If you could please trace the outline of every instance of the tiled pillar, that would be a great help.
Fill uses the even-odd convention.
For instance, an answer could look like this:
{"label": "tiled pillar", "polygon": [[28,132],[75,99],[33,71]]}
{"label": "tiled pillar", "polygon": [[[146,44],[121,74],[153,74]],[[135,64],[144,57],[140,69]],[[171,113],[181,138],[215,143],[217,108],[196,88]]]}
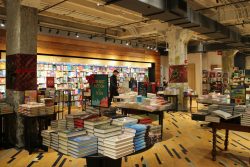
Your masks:
{"label": "tiled pillar", "polygon": [[[37,34],[38,16],[38,12],[36,8],[29,7],[21,5],[21,0],[6,0],[7,20],[7,25],[6,46],[7,50],[6,61],[6,96],[7,102],[13,105],[16,113],[18,108],[18,105],[24,103],[24,90],[37,90],[37,76],[36,72],[37,64]],[[24,145],[23,140],[23,124],[21,119],[17,114],[16,133],[16,143],[17,147],[21,147]]]}
{"label": "tiled pillar", "polygon": [[[181,29],[173,26],[171,27],[170,27],[166,33],[166,42],[168,43],[169,53],[169,66],[174,65],[185,65],[185,60],[187,60],[187,45],[193,34],[194,33],[186,29]],[[188,83],[187,82],[185,83],[169,83],[169,86],[172,86],[178,88],[180,92],[178,97],[179,105],[179,109],[183,109],[183,91],[188,87]]]}

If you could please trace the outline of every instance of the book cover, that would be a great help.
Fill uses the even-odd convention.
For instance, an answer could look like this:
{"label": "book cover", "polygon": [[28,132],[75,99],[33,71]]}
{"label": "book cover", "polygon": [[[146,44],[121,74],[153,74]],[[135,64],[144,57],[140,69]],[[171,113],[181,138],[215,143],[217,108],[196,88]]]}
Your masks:
{"label": "book cover", "polygon": [[98,133],[94,133],[95,136],[102,138],[106,138],[114,136],[119,135],[122,133],[121,130],[119,131],[117,131],[105,134]]}
{"label": "book cover", "polygon": [[72,129],[74,130],[69,130],[59,131],[58,134],[59,136],[64,137],[72,137],[81,135],[85,135],[86,134],[86,130],[82,129]]}
{"label": "book cover", "polygon": [[101,117],[99,117],[86,120],[85,119],[85,123],[84,121],[85,125],[93,125],[91,126],[98,125],[108,123],[112,120],[108,117],[104,116]]}
{"label": "book cover", "polygon": [[112,154],[110,154],[109,152],[105,152],[104,150],[104,155],[109,157],[113,159],[118,159],[125,156],[133,153],[135,151],[133,150],[129,150],[123,153],[119,154],[116,155]]}
{"label": "book cover", "polygon": [[121,130],[121,126],[115,125],[111,125],[108,123],[109,124],[104,124],[98,125],[94,127],[94,132],[99,133],[107,133],[116,131]]}
{"label": "book cover", "polygon": [[130,140],[132,140],[134,137],[134,135],[130,134],[123,134],[121,135],[120,135],[112,137],[105,139],[104,138],[104,143],[110,141],[108,142],[119,143],[124,142]]}
{"label": "book cover", "polygon": [[132,141],[134,140],[127,140],[129,141],[125,141],[120,143],[114,143],[109,141],[105,141],[105,144],[103,141],[103,146],[115,149],[118,149],[124,146],[124,145],[128,145],[134,142]]}
{"label": "book cover", "polygon": [[69,143],[76,145],[80,145],[88,143],[95,142],[97,143],[97,138],[94,136],[90,136],[84,135],[86,136],[81,136],[73,138],[70,138],[68,142]]}
{"label": "book cover", "polygon": [[137,123],[139,121],[137,119],[129,117],[121,117],[123,118],[119,118],[113,119],[112,124],[117,125],[122,125],[120,126],[127,125],[133,125]]}
{"label": "book cover", "polygon": [[140,124],[137,124],[133,125],[126,126],[127,128],[131,128],[136,130],[136,132],[144,131],[148,128],[146,127],[148,126]]}

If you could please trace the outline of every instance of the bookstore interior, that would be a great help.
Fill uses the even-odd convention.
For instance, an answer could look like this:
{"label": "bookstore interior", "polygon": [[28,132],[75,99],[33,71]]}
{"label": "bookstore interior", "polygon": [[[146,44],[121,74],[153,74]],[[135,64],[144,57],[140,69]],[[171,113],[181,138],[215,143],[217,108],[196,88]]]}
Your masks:
{"label": "bookstore interior", "polygon": [[173,167],[178,166],[185,167],[250,166],[250,26],[249,22],[250,2],[245,0],[174,0],[45,0],[0,0],[0,166],[32,167],[56,166],[117,167]]}

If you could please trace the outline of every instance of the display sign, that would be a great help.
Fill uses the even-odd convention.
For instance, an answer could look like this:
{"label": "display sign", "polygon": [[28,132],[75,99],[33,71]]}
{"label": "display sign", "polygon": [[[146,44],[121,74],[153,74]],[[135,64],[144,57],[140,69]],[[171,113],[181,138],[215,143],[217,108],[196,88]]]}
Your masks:
{"label": "display sign", "polygon": [[237,86],[231,86],[230,102],[236,104],[245,104],[246,98],[246,94],[245,87],[241,85]]}
{"label": "display sign", "polygon": [[49,88],[54,88],[54,77],[46,77],[46,87]]}
{"label": "display sign", "polygon": [[141,96],[147,97],[147,86],[146,82],[138,82],[138,95],[143,95]]}
{"label": "display sign", "polygon": [[188,82],[187,75],[187,66],[185,65],[172,65],[174,66],[170,66],[169,69],[169,83],[183,83]]}
{"label": "display sign", "polygon": [[94,77],[94,81],[91,85],[91,102],[92,106],[101,107],[109,107],[108,98],[108,75],[100,74],[95,74]]}

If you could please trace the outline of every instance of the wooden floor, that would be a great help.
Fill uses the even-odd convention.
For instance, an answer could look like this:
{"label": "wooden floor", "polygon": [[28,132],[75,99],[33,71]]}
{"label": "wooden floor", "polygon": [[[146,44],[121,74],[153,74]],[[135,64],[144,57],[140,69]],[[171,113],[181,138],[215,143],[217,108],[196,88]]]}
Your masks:
{"label": "wooden floor", "polygon": [[[142,167],[140,166],[150,167],[218,167],[224,166],[227,167],[237,166],[241,167],[250,166],[250,134],[248,133],[235,132],[231,131],[229,134],[229,150],[226,152],[222,151],[224,144],[224,131],[218,131],[218,135],[217,148],[218,152],[217,161],[211,161],[212,137],[211,129],[205,127],[201,127],[199,122],[192,121],[189,113],[183,112],[177,112],[175,113],[165,113],[164,126],[164,141],[158,143],[152,148],[146,152],[125,158],[123,158],[122,165],[124,167]],[[28,156],[28,152],[24,150],[18,150],[13,148],[8,150],[0,150],[0,167],[10,166],[17,167],[23,167],[27,166],[38,167],[47,167],[52,166],[63,167],[70,166],[74,167],[86,165],[86,159],[76,159],[63,155],[59,154],[51,149],[46,153],[42,152],[34,153]]]}

